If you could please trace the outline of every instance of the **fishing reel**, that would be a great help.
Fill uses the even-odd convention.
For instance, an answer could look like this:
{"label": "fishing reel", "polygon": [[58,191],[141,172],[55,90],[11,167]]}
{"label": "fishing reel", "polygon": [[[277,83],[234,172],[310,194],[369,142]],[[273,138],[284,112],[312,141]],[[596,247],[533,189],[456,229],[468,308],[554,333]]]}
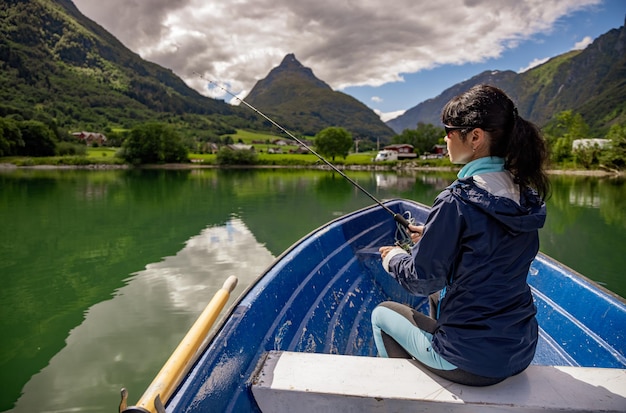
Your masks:
{"label": "fishing reel", "polygon": [[412,233],[409,229],[409,225],[418,225],[414,217],[412,217],[410,211],[406,211],[402,214],[394,214],[394,219],[396,222],[396,226],[395,241],[394,245],[402,248],[406,251],[410,253],[411,247],[415,245],[411,235]]}
{"label": "fishing reel", "polygon": [[411,241],[410,243],[406,243],[402,242],[396,240],[396,241],[394,244],[394,245],[399,247],[406,251],[408,253],[410,253],[411,249],[411,247],[415,244]]}

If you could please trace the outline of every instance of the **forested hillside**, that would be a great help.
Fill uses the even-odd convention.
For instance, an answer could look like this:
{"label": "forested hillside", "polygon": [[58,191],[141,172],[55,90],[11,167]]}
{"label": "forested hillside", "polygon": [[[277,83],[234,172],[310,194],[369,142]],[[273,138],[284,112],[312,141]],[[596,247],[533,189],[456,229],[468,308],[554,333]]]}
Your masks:
{"label": "forested hillside", "polygon": [[601,137],[615,124],[626,124],[626,41],[626,29],[623,27],[611,30],[598,38],[584,50],[569,52],[551,59],[547,62],[520,74],[510,71],[487,71],[445,90],[438,96],[418,104],[399,117],[386,122],[397,134],[406,128],[413,129],[419,122],[426,123],[439,124],[441,110],[447,101],[461,91],[480,83],[488,83],[498,86],[508,93],[516,102],[521,115],[541,126],[545,126],[560,112],[570,110],[580,114],[589,127],[592,136]]}
{"label": "forested hillside", "polygon": [[0,11],[0,116],[18,115],[25,119],[37,119],[55,123],[56,127],[72,130],[101,130],[105,128],[128,128],[138,122],[160,120],[179,123],[189,129],[205,130],[207,134],[221,134],[239,124],[245,124],[256,117],[224,102],[205,97],[189,87],[169,70],[144,60],[129,50],[107,31],[81,14],[70,0],[39,0],[23,1],[11,0],[1,2]]}

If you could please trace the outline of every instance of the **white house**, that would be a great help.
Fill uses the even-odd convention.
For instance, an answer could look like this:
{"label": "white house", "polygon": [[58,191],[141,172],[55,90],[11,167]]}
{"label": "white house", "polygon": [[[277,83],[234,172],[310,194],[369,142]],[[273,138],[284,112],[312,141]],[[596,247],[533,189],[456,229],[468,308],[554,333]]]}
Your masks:
{"label": "white house", "polygon": [[236,143],[237,144],[231,144],[226,146],[233,150],[247,150],[254,151],[254,147],[253,145],[249,145]]}
{"label": "white house", "polygon": [[605,149],[609,147],[611,142],[609,139],[575,139],[572,144],[572,150],[582,149],[587,148],[592,148],[595,146],[601,149]]}

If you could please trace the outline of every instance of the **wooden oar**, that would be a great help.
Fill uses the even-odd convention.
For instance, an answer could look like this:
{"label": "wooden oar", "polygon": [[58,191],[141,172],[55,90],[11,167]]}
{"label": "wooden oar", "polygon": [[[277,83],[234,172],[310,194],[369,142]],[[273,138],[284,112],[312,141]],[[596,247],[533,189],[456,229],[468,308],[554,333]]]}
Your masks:
{"label": "wooden oar", "polygon": [[152,382],[136,405],[127,407],[126,401],[127,397],[127,389],[121,389],[122,401],[119,408],[120,413],[143,413],[147,412],[154,413],[165,412],[164,406],[190,367],[194,358],[207,335],[228,300],[238,281],[237,277],[231,275],[224,283],[222,288],[216,292],[214,296],[190,329]]}

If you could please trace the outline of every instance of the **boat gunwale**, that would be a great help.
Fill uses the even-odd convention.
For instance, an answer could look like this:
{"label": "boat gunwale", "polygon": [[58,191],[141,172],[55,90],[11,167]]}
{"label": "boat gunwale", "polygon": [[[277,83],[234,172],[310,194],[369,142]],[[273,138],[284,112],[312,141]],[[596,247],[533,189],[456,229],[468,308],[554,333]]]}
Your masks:
{"label": "boat gunwale", "polygon": [[599,290],[603,293],[618,301],[623,305],[626,306],[626,298],[623,297],[605,287],[599,283],[582,274],[568,266],[540,251],[537,255],[535,259],[539,258],[549,265],[558,268],[563,269],[562,273],[568,273],[572,275],[571,279],[580,281],[581,285],[585,283]]}
{"label": "boat gunwale", "polygon": [[[233,316],[237,316],[238,309],[243,305],[249,308],[248,298],[254,301],[255,297],[251,296],[251,292],[258,288],[264,289],[264,282],[270,284],[273,277],[267,278],[281,263],[295,251],[306,246],[308,242],[316,238],[316,234],[323,234],[333,227],[340,226],[342,222],[348,222],[358,216],[370,213],[377,209],[383,209],[380,205],[374,204],[359,209],[331,220],[311,231],[296,241],[278,256],[247,286],[222,315],[219,321],[214,327],[205,340],[203,345],[198,351],[189,366],[189,373],[196,369],[211,347],[228,326],[229,321]],[[622,307],[626,306],[626,300],[585,276],[543,253],[539,252],[536,257],[543,265],[554,268],[556,272],[563,274],[586,289],[597,290],[597,295],[604,295],[606,299],[613,302]],[[382,202],[386,205],[401,206],[407,204],[419,209],[430,210],[430,207],[419,202],[401,198],[393,198]],[[186,376],[181,382],[180,387],[188,380]],[[173,398],[179,392],[180,388],[174,392]],[[278,274],[281,271],[279,267]]]}

